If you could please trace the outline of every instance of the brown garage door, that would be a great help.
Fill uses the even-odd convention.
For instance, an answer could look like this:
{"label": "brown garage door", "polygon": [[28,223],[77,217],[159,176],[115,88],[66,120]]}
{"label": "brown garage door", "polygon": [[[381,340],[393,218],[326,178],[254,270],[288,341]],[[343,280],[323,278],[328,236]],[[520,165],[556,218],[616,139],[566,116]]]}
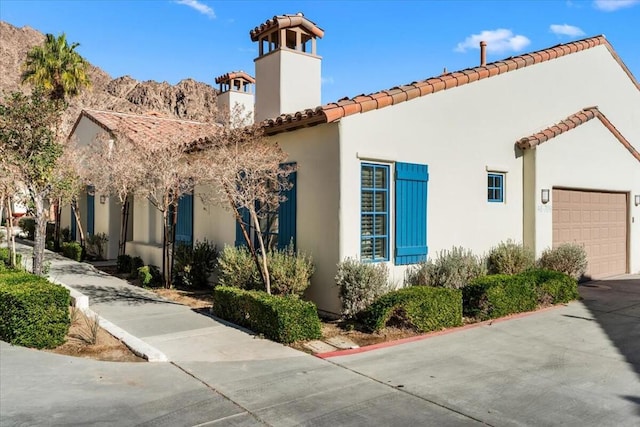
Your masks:
{"label": "brown garage door", "polygon": [[623,193],[615,193],[558,189],[553,189],[553,247],[569,242],[583,244],[586,250],[589,262],[586,275],[592,278],[599,278],[626,273],[627,257],[627,195]]}

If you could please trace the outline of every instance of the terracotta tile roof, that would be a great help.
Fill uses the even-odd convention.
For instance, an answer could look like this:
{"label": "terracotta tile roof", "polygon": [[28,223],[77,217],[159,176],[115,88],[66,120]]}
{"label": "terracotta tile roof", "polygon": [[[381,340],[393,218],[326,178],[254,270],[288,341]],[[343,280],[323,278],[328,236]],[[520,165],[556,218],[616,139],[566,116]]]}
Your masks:
{"label": "terracotta tile roof", "polygon": [[361,113],[390,106],[416,98],[463,85],[494,76],[554,59],[601,45],[605,45],[611,54],[622,67],[639,91],[640,85],[626,66],[620,59],[604,36],[597,36],[513,57],[487,64],[450,73],[367,95],[362,94],[352,98],[344,98],[336,102],[290,114],[284,114],[276,118],[263,121],[266,133],[273,134],[302,127],[332,122],[353,114]]}
{"label": "terracotta tile roof", "polygon": [[301,12],[297,14],[288,14],[277,16],[275,16],[259,26],[250,31],[250,36],[252,41],[258,41],[261,35],[275,28],[282,29],[297,26],[301,26],[309,32],[317,37],[322,38],[324,35],[324,31],[311,21],[306,18]]}
{"label": "terracotta tile roof", "polygon": [[530,136],[522,138],[516,142],[517,146],[522,149],[531,149],[559,135],[585,123],[594,118],[598,118],[601,122],[636,159],[640,162],[640,154],[597,107],[587,107],[573,114],[560,122]]}
{"label": "terracotta tile roof", "polygon": [[233,79],[237,78],[241,78],[251,83],[255,84],[255,78],[251,76],[247,73],[243,71],[233,71],[235,72],[230,72],[222,75],[215,78],[215,83],[218,84],[228,82]]}
{"label": "terracotta tile roof", "polygon": [[70,134],[72,136],[82,117],[86,117],[114,136],[123,135],[135,143],[144,145],[156,142],[166,143],[167,141],[185,145],[218,131],[219,125],[212,123],[207,123],[162,117],[154,113],[146,114],[134,114],[84,109],[80,114]]}

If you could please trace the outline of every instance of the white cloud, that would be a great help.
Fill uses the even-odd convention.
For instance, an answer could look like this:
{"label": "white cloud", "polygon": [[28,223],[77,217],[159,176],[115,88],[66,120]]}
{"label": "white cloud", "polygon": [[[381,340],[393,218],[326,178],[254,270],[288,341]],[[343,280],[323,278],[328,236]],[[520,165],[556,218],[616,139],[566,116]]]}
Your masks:
{"label": "white cloud", "polygon": [[331,78],[330,76],[328,77],[322,77],[321,80],[321,84],[323,85],[327,85],[334,84],[334,80],[332,76]]}
{"label": "white cloud", "polygon": [[215,12],[212,8],[201,2],[197,0],[175,0],[175,3],[187,6],[211,18],[216,18]]}
{"label": "white cloud", "polygon": [[549,26],[551,32],[557,35],[564,35],[572,37],[582,36],[586,34],[581,28],[574,26],[566,24],[553,24]]}
{"label": "white cloud", "polygon": [[609,12],[618,10],[624,8],[631,7],[635,5],[640,4],[640,0],[594,0],[593,4],[595,8],[604,11]]}
{"label": "white cloud", "polygon": [[497,29],[495,30],[485,30],[480,33],[469,36],[462,42],[458,43],[454,50],[458,52],[466,52],[467,49],[479,49],[479,42],[484,40],[487,44],[487,52],[494,53],[502,53],[511,51],[516,52],[520,51],[530,44],[530,40],[526,37],[522,35],[514,35],[512,31],[507,29]]}

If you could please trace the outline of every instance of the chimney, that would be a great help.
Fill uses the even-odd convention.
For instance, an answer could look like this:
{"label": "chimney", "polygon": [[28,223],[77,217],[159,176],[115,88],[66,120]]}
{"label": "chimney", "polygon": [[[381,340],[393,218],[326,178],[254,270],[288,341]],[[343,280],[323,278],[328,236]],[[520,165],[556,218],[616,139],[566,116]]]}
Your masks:
{"label": "chimney", "polygon": [[301,13],[276,16],[250,31],[251,40],[258,43],[259,56],[255,59],[256,93],[255,116],[256,121],[261,121],[287,113],[293,113],[300,110],[318,107],[321,103],[321,57],[317,55],[316,40],[324,36],[324,31]]}
{"label": "chimney", "polygon": [[486,64],[486,49],[487,43],[484,41],[480,41],[480,64],[481,66],[485,66]]}
{"label": "chimney", "polygon": [[219,110],[229,114],[233,113],[235,108],[239,106],[242,110],[243,118],[247,118],[252,123],[243,123],[246,124],[252,124],[254,119],[254,102],[253,86],[255,83],[255,79],[247,73],[243,71],[233,71],[216,77],[215,81],[219,86],[219,92],[217,96],[217,106]]}

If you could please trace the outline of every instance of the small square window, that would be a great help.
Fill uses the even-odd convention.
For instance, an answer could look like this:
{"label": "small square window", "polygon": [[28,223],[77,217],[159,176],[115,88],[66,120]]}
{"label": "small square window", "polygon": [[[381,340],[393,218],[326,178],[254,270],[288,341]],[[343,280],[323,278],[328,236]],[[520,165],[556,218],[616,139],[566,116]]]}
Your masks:
{"label": "small square window", "polygon": [[497,202],[499,203],[504,202],[504,174],[496,173],[488,173],[488,184],[487,188],[488,202]]}

